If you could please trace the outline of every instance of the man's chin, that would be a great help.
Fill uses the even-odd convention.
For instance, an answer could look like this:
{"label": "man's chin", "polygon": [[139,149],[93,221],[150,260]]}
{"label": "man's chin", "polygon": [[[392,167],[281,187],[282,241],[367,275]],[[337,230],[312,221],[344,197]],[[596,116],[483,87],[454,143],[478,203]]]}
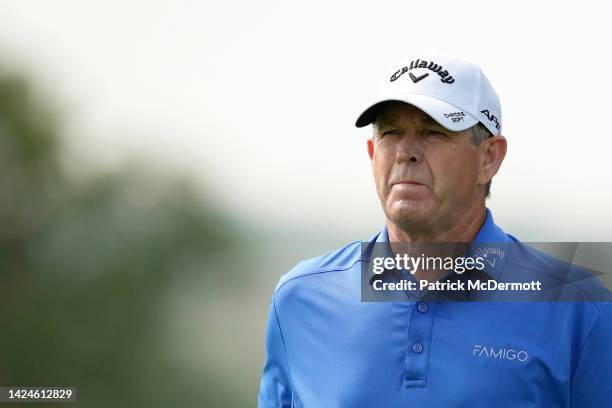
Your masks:
{"label": "man's chin", "polygon": [[405,202],[403,205],[395,205],[388,209],[387,213],[387,217],[395,224],[406,228],[424,226],[430,223],[432,218],[432,213],[431,208],[415,203],[407,206]]}

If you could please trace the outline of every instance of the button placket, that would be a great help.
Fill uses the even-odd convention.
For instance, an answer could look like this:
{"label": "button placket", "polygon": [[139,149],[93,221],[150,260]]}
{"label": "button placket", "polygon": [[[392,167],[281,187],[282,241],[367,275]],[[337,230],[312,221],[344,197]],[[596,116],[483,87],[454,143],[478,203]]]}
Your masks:
{"label": "button placket", "polygon": [[404,375],[404,384],[406,388],[417,387],[426,387],[428,375],[429,348],[433,318],[433,303],[429,304],[423,301],[418,301],[411,309],[408,326],[406,340],[405,370]]}

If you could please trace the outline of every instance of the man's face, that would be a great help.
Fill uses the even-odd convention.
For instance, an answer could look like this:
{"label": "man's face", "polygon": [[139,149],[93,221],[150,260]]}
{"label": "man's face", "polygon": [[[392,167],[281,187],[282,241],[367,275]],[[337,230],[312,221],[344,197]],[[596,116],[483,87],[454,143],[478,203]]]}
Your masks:
{"label": "man's face", "polygon": [[473,206],[476,201],[484,199],[484,185],[478,183],[481,154],[480,148],[471,142],[471,131],[451,132],[441,126],[419,109],[410,105],[398,102],[389,104],[381,110],[377,118],[375,136],[367,143],[377,190],[384,212],[389,220],[404,229],[429,230],[449,228],[465,211]]}

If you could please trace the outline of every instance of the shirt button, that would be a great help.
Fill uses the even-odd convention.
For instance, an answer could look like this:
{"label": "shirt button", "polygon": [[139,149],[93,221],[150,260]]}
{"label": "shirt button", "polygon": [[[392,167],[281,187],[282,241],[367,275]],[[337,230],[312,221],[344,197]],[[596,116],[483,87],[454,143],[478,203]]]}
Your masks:
{"label": "shirt button", "polygon": [[423,351],[423,347],[421,343],[414,343],[412,347],[413,352],[418,354],[422,352]]}
{"label": "shirt button", "polygon": [[428,307],[426,303],[419,302],[417,306],[418,311],[422,313],[426,313],[428,309]]}

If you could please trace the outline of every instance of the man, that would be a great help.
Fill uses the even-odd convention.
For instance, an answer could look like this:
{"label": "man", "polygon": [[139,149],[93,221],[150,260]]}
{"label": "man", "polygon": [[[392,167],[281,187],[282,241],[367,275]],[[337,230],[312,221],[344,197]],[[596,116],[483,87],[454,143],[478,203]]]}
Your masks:
{"label": "man", "polygon": [[[426,53],[409,59],[388,71],[380,96],[357,118],[357,127],[373,124],[374,136],[366,143],[377,190],[386,219],[383,231],[364,243],[357,242],[326,255],[302,262],[281,278],[273,296],[268,323],[266,356],[259,398],[261,407],[612,407],[612,308],[609,304],[609,293],[592,276],[525,246],[496,226],[485,202],[492,181],[506,154],[506,140],[501,134],[501,109],[497,95],[480,68],[469,62],[442,54]],[[381,252],[400,261],[403,253],[425,262],[429,255],[443,253],[452,265],[410,268],[377,264]],[[460,284],[478,278],[477,282],[531,284],[529,291],[512,294],[467,289]],[[473,263],[466,274],[458,269],[460,255],[475,255],[481,266]],[[448,282],[441,292],[427,285]],[[450,243],[451,247],[424,249],[437,243]]]}

